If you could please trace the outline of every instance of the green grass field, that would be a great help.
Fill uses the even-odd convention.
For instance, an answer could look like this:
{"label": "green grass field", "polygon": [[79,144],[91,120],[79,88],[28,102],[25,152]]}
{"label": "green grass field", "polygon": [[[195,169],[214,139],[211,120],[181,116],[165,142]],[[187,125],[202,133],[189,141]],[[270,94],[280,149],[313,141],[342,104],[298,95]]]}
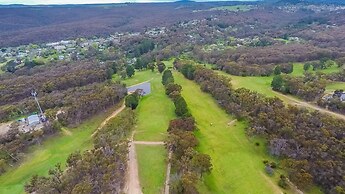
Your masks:
{"label": "green grass field", "polygon": [[[174,105],[172,101],[166,96],[164,87],[161,83],[161,74],[155,74],[151,78],[151,94],[146,96],[142,98],[137,109],[138,121],[135,135],[134,139],[144,141],[163,141],[167,135],[166,131],[169,125],[169,121],[175,118]],[[152,74],[151,72],[147,71],[142,73]]]}
{"label": "green grass field", "polygon": [[337,90],[341,89],[345,91],[345,82],[333,82],[329,83],[326,87],[326,93],[331,93],[335,91],[336,90]]}
{"label": "green grass field", "polygon": [[[136,111],[138,119],[136,131],[134,138],[135,140],[144,141],[163,141],[166,136],[166,131],[168,127],[169,121],[175,117],[174,108],[173,102],[165,95],[165,91],[164,87],[161,82],[161,74],[156,71],[154,72],[148,71],[137,71],[133,77],[122,81],[128,86],[134,85],[146,81],[150,81],[151,85],[151,94],[147,95],[142,98]],[[116,76],[114,79],[118,79]]]}
{"label": "green grass field", "polygon": [[196,118],[197,125],[200,130],[196,132],[197,137],[200,142],[198,150],[211,156],[213,167],[211,174],[204,177],[204,184],[200,186],[201,193],[237,193],[241,194],[246,193],[280,193],[282,192],[276,183],[276,179],[272,179],[267,176],[264,171],[264,165],[262,161],[269,158],[265,152],[265,147],[262,142],[258,148],[254,145],[256,141],[247,137],[245,133],[246,123],[242,122],[236,122],[229,127],[228,123],[235,119],[224,112],[217,104],[211,96],[201,91],[195,83],[186,79],[180,73],[174,73],[176,82],[181,84],[183,88],[182,94],[187,102],[192,114]]}
{"label": "green grass field", "polygon": [[[303,68],[304,64],[302,63],[294,63],[294,68],[292,73],[291,74],[291,75],[296,76],[303,76],[304,70]],[[340,68],[335,65],[332,66],[326,69],[318,70],[313,71],[311,67],[308,71],[309,72],[321,72],[327,74],[337,72],[343,68]]]}
{"label": "green grass field", "polygon": [[[132,78],[128,78],[122,81],[128,86],[134,85],[146,81],[150,81],[151,85],[151,93],[141,99],[139,105],[136,110],[138,120],[134,138],[134,140],[141,141],[164,141],[167,135],[167,130],[169,123],[169,121],[175,118],[174,105],[172,101],[166,96],[164,87],[161,82],[162,75],[156,71],[154,72],[147,70],[145,71],[137,71]],[[153,146],[143,145],[135,145],[137,153],[140,183],[144,194],[151,194],[160,193],[164,187],[167,154],[164,146],[158,145]],[[166,66],[172,66],[172,60],[166,62]],[[113,80],[119,80],[118,76],[114,76]]]}
{"label": "green grass field", "polygon": [[114,109],[104,112],[88,120],[76,128],[67,129],[59,134],[44,141],[42,145],[31,147],[25,159],[17,166],[11,169],[0,177],[0,193],[9,194],[23,193],[24,189],[24,185],[34,174],[43,175],[47,175],[49,169],[53,168],[58,163],[64,164],[69,154],[79,150],[82,151],[92,147],[92,140],[91,135],[100,124]]}
{"label": "green grass field", "polygon": [[144,194],[158,194],[164,192],[164,183],[166,175],[166,164],[167,156],[166,149],[161,145],[136,145],[137,156],[138,160],[139,168],[139,176],[142,189]]}

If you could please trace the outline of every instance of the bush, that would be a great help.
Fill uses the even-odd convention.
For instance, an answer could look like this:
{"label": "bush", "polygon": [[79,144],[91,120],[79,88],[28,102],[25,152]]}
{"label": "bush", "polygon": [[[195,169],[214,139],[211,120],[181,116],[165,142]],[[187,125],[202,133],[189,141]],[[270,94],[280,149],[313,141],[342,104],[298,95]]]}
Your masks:
{"label": "bush", "polygon": [[135,91],[135,93],[128,95],[125,99],[125,103],[126,107],[130,107],[132,110],[136,109],[137,105],[138,107],[139,101],[139,96]]}
{"label": "bush", "polygon": [[175,112],[177,116],[182,117],[186,117],[190,116],[188,109],[187,104],[183,97],[181,96],[180,96],[174,101],[175,107]]}
{"label": "bush", "polygon": [[280,175],[280,181],[279,179],[278,184],[281,188],[286,189],[290,188],[289,187],[289,185],[288,185],[286,177],[284,175]]}

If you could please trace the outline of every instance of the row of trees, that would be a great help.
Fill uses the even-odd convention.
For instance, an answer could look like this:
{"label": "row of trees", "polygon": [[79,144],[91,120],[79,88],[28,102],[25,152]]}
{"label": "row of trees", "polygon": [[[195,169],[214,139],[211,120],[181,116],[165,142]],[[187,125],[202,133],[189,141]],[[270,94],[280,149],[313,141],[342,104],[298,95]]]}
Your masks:
{"label": "row of trees", "polygon": [[258,93],[243,88],[234,90],[231,86],[229,78],[221,76],[210,70],[200,67],[196,67],[194,74],[194,80],[200,85],[202,90],[211,94],[224,109],[229,113],[233,114],[239,119],[245,119],[249,121],[248,134],[256,134],[261,135],[267,138],[269,151],[273,155],[280,157],[283,165],[288,173],[289,179],[301,189],[309,189],[313,182],[323,188],[326,193],[343,193],[345,190],[345,182],[343,178],[345,171],[344,152],[345,148],[344,139],[344,134],[345,122],[317,112],[311,112],[305,109],[301,109],[292,106],[286,107],[280,99],[276,98],[268,98]]}
{"label": "row of trees", "polygon": [[66,165],[66,170],[62,170],[61,164],[57,164],[55,168],[51,169],[46,177],[35,175],[25,186],[25,191],[29,193],[45,194],[46,193],[121,193],[124,187],[127,167],[128,151],[128,143],[126,139],[135,124],[135,114],[133,110],[126,109],[116,117],[112,119],[102,128],[98,132],[94,139],[94,148],[83,153],[77,152],[72,154],[67,158]]}
{"label": "row of trees", "polygon": [[199,193],[197,189],[197,185],[204,173],[209,173],[212,168],[211,159],[209,155],[200,153],[194,149],[198,145],[198,141],[193,132],[196,129],[195,120],[191,115],[188,110],[187,104],[181,94],[182,87],[179,85],[174,83],[174,79],[170,70],[165,70],[162,77],[162,82],[166,89],[166,94],[174,101],[176,114],[179,118],[170,121],[168,130],[169,134],[167,142],[167,147],[172,153],[172,157],[170,161],[175,172],[171,175],[170,192],[174,194],[181,193],[185,193],[192,194]]}

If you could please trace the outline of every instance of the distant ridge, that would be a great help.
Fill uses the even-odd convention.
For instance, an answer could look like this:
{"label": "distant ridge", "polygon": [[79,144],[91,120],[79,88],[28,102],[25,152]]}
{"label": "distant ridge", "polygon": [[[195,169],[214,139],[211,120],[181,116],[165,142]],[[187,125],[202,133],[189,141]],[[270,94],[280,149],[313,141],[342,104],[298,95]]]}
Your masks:
{"label": "distant ridge", "polygon": [[304,3],[321,4],[334,4],[345,5],[345,1],[343,0],[263,0],[261,1],[267,3],[272,4],[276,4],[280,5],[287,4],[295,4]]}
{"label": "distant ridge", "polygon": [[190,0],[179,0],[174,2],[179,3],[191,3],[196,1]]}

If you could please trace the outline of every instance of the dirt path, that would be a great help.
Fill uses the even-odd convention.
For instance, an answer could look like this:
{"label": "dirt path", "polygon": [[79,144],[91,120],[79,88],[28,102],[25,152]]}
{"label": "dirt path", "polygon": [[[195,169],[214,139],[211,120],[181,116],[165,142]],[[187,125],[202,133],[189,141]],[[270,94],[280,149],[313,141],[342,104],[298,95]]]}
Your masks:
{"label": "dirt path", "polygon": [[301,100],[296,99],[292,97],[282,94],[278,92],[273,92],[278,96],[280,96],[289,100],[290,101],[289,104],[294,105],[301,106],[312,109],[319,111],[322,113],[328,114],[333,116],[337,118],[345,120],[345,115],[339,114],[317,106]]}
{"label": "dirt path", "polygon": [[128,171],[126,185],[125,189],[125,193],[130,194],[142,194],[139,178],[138,171],[138,165],[135,147],[135,143],[132,141],[134,133],[132,134],[131,140],[129,144],[128,166]]}
{"label": "dirt path", "polygon": [[[134,131],[131,137],[129,145],[128,166],[128,171],[126,184],[125,189],[125,193],[130,194],[142,194],[139,177],[138,164],[136,153],[135,145],[154,145],[152,146],[160,145],[164,145],[164,142],[143,141],[133,141]],[[167,177],[165,183],[165,194],[167,190],[167,194],[169,193],[169,184],[168,186],[170,175],[170,171],[171,167],[169,162],[168,164],[167,171]],[[169,161],[171,156],[169,152]]]}
{"label": "dirt path", "polygon": [[134,144],[149,145],[164,145],[164,142],[159,142],[145,141],[133,141]]}
{"label": "dirt path", "polygon": [[237,122],[237,119],[235,119],[231,121],[228,123],[228,126],[230,126]]}
{"label": "dirt path", "polygon": [[119,114],[119,113],[125,109],[125,105],[124,103],[121,107],[116,110],[101,123],[100,125],[91,136],[93,137],[93,136],[97,134],[98,130],[105,126],[109,120],[113,118]]}
{"label": "dirt path", "polygon": [[168,161],[166,173],[166,179],[165,183],[164,194],[169,194],[170,188],[170,184],[169,186],[170,181],[170,177],[171,165],[170,161],[172,156],[172,152],[170,150],[168,156]]}

